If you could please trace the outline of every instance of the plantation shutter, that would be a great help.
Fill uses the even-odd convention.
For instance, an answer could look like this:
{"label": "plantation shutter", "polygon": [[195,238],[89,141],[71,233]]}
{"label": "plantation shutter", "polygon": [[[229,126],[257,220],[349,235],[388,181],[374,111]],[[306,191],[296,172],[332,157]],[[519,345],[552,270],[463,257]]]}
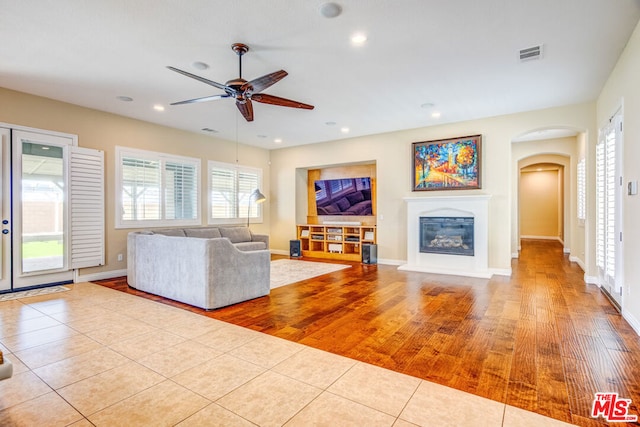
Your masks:
{"label": "plantation shutter", "polygon": [[237,218],[237,194],[235,174],[234,170],[217,167],[212,167],[210,175],[210,185],[211,197],[210,201],[211,207],[211,219],[230,219]]}
{"label": "plantation shutter", "polygon": [[104,155],[102,151],[72,146],[69,152],[69,189],[70,211],[70,260],[71,268],[83,268],[104,265],[105,261],[104,216]]}
{"label": "plantation shutter", "polygon": [[197,219],[197,211],[198,207],[197,196],[197,173],[196,168],[193,164],[183,163],[172,161],[166,161],[164,167],[165,171],[164,175],[165,201],[165,219]]}
{"label": "plantation shutter", "polygon": [[596,147],[596,214],[597,218],[596,227],[596,260],[597,266],[604,271],[605,261],[605,177],[605,150],[604,137],[601,137]]}

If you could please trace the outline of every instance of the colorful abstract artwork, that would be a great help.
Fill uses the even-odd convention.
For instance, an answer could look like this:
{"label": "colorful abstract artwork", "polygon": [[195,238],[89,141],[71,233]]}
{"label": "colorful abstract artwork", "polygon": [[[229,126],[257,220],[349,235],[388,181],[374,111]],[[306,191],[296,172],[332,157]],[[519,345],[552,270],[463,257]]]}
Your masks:
{"label": "colorful abstract artwork", "polygon": [[481,189],[481,172],[480,168],[481,150],[481,135],[475,135],[451,139],[419,142],[413,142],[413,157],[412,161],[413,179],[413,191],[449,190],[462,189]]}

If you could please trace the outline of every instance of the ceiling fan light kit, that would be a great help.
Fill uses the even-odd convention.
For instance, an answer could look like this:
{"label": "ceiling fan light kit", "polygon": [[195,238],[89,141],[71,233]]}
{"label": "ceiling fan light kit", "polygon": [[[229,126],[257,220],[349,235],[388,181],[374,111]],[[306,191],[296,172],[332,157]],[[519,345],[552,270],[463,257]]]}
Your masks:
{"label": "ceiling fan light kit", "polygon": [[204,102],[226,98],[234,98],[238,109],[244,117],[246,121],[253,121],[254,117],[252,101],[273,105],[310,110],[315,106],[296,101],[262,93],[261,92],[279,81],[289,74],[285,70],[280,70],[257,78],[249,81],[242,78],[242,56],[250,50],[248,45],[241,43],[234,43],[231,47],[234,52],[238,55],[239,61],[239,77],[228,81],[224,84],[219,83],[174,67],[168,66],[167,68],[173,71],[222,90],[226,93],[171,103],[171,105],[178,105]]}

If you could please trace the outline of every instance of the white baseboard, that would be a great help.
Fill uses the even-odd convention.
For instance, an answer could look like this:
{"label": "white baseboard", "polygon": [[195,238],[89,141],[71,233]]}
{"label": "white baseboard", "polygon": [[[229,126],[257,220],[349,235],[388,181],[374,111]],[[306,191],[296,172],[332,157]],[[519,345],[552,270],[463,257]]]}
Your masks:
{"label": "white baseboard", "polygon": [[519,252],[516,252],[511,254],[511,258],[516,259],[520,258],[519,257]]}
{"label": "white baseboard", "polygon": [[585,283],[590,284],[596,285],[599,287],[600,287],[598,279],[598,277],[594,276],[590,276],[585,273],[584,278]]}
{"label": "white baseboard", "polygon": [[640,321],[630,313],[626,310],[623,309],[622,315],[625,320],[627,320],[627,321],[637,334],[640,336]]}
{"label": "white baseboard", "polygon": [[505,269],[490,268],[490,271],[495,275],[507,276],[511,276],[512,274],[512,270],[511,268]]}
{"label": "white baseboard", "polygon": [[78,274],[77,277],[76,282],[82,282],[100,280],[108,279],[118,277],[127,276],[127,269],[122,269],[120,270],[113,270],[95,273],[85,274]]}
{"label": "white baseboard", "polygon": [[582,259],[579,258],[574,256],[569,256],[569,260],[578,264],[583,271],[583,272],[586,271],[585,265]]}
{"label": "white baseboard", "polygon": [[397,266],[401,265],[406,264],[406,260],[385,259],[380,259],[379,257],[378,262],[379,264],[388,265],[393,265]]}
{"label": "white baseboard", "polygon": [[570,254],[571,252],[570,248],[568,247],[564,247],[563,252],[566,254]]}
{"label": "white baseboard", "polygon": [[286,255],[288,256],[290,254],[288,250],[284,250],[272,249],[270,251],[271,254],[282,255]]}

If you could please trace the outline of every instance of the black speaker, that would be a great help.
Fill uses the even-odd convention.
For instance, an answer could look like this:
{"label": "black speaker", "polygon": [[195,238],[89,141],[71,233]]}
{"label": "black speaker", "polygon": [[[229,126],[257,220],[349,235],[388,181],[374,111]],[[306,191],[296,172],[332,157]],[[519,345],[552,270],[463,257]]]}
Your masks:
{"label": "black speaker", "polygon": [[290,257],[293,258],[299,258],[302,256],[301,251],[301,241],[299,240],[290,240]]}
{"label": "black speaker", "polygon": [[367,264],[377,264],[377,244],[362,244],[362,263]]}

